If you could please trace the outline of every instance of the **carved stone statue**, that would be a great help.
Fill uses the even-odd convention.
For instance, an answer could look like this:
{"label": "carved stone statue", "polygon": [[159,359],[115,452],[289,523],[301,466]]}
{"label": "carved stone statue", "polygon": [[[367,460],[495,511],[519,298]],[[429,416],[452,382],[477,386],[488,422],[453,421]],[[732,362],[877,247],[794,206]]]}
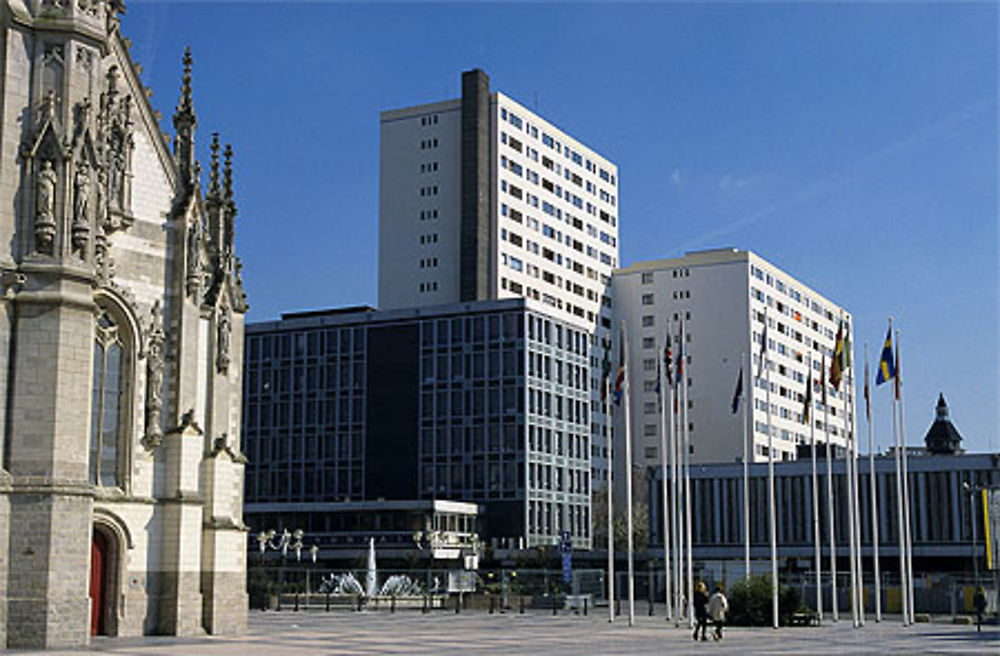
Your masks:
{"label": "carved stone statue", "polygon": [[217,325],[217,369],[219,373],[226,374],[231,360],[230,353],[231,343],[231,320],[228,307],[223,306],[218,310]]}
{"label": "carved stone statue", "polygon": [[162,441],[161,415],[163,404],[162,392],[163,388],[164,356],[164,348],[165,336],[162,326],[162,312],[159,300],[154,303],[151,312],[152,317],[146,352],[147,368],[146,393],[146,426],[144,444],[148,450],[154,448]]}
{"label": "carved stone statue", "polygon": [[56,228],[54,204],[58,177],[53,168],[51,161],[45,160],[37,176],[37,204],[35,230],[37,244],[40,250],[51,250]]}
{"label": "carved stone statue", "polygon": [[186,288],[188,296],[193,296],[199,291],[201,280],[201,227],[198,221],[196,220],[188,226],[187,245],[187,259]]}
{"label": "carved stone statue", "polygon": [[78,223],[85,223],[87,220],[87,213],[89,206],[90,184],[90,170],[87,162],[81,162],[78,167],[74,179],[74,221]]}

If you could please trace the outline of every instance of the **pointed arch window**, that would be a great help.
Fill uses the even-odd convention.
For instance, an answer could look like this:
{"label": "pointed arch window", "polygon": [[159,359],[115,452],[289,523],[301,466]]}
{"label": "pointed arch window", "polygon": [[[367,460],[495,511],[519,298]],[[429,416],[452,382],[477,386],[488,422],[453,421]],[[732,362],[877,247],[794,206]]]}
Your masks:
{"label": "pointed arch window", "polygon": [[123,413],[127,376],[127,362],[128,344],[124,337],[121,325],[107,309],[100,309],[95,328],[91,422],[89,479],[92,484],[104,487],[123,487],[123,471],[122,458],[126,451],[122,442]]}

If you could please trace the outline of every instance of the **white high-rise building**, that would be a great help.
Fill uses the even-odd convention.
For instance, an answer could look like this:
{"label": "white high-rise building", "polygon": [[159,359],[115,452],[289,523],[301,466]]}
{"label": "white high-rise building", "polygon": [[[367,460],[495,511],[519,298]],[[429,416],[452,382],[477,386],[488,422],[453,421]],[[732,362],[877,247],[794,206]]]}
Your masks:
{"label": "white high-rise building", "polygon": [[[528,297],[547,306],[552,317],[587,330],[593,346],[605,339],[611,327],[610,273],[618,264],[618,169],[614,163],[500,92],[491,92],[487,75],[479,69],[462,73],[462,97],[381,113],[378,305],[382,310],[514,297]],[[602,415],[595,414],[592,457],[595,485],[603,478],[604,444]],[[591,348],[591,385],[597,400],[600,348]]]}
{"label": "white high-rise building", "polygon": [[[675,360],[679,352],[680,322],[684,323],[684,371],[689,397],[687,413],[693,462],[730,462],[743,459],[743,409],[734,414],[731,407],[742,363],[752,461],[762,461],[768,458],[768,425],[766,375],[760,368],[761,342],[765,318],[770,376],[770,416],[776,460],[795,460],[798,447],[810,445],[810,429],[803,416],[807,379],[829,381],[830,361],[840,320],[844,321],[846,335],[852,336],[851,314],[752,252],[729,249],[690,252],[683,257],[637,263],[614,273],[615,325],[625,319],[629,346],[634,464],[660,465],[660,415],[656,392],[657,360],[662,360],[665,335],[671,333]],[[821,387],[814,387],[812,417],[818,444],[845,445],[845,397],[853,404],[853,373],[848,373],[837,392],[827,383],[829,407],[825,424]],[[847,407],[848,429],[854,431],[854,408]]]}
{"label": "white high-rise building", "polygon": [[618,265],[617,218],[618,172],[615,164],[500,92],[490,92],[487,74],[475,69],[462,74],[462,98],[381,113],[379,272],[379,308],[386,309],[509,297],[528,297],[548,305],[554,316],[593,331],[603,316],[610,320],[610,302],[606,300],[611,271]]}

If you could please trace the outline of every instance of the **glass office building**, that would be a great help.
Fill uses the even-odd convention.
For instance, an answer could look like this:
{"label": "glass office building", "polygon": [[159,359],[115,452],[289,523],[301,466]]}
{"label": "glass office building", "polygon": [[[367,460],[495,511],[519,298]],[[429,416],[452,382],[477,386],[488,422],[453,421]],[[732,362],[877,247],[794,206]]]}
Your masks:
{"label": "glass office building", "polygon": [[359,308],[284,314],[281,320],[247,325],[243,436],[250,461],[246,471],[246,514],[252,526],[255,506],[315,502],[434,499],[476,502],[481,507],[480,524],[484,537],[502,540],[506,546],[554,544],[563,530],[569,532],[577,548],[590,548],[590,341],[582,329],[556,319],[528,299],[511,299],[388,311]]}

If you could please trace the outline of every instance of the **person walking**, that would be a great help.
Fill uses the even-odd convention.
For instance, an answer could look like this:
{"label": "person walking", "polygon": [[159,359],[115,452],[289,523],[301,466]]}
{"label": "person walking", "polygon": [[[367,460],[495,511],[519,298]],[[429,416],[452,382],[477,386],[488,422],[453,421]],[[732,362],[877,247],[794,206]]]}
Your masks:
{"label": "person walking", "polygon": [[981,632],[981,628],[983,617],[987,604],[984,588],[980,586],[976,591],[973,602],[976,611],[977,619],[977,632]]}
{"label": "person walking", "polygon": [[707,608],[708,600],[707,587],[703,581],[699,581],[696,585],[693,599],[694,611],[696,622],[693,637],[694,640],[699,640],[699,630],[701,634],[700,640],[707,641],[707,629],[708,613]]}
{"label": "person walking", "polygon": [[729,605],[721,584],[718,584],[714,592],[709,599],[707,606],[708,614],[714,622],[713,640],[720,641],[723,637],[723,628],[726,614],[728,611]]}

